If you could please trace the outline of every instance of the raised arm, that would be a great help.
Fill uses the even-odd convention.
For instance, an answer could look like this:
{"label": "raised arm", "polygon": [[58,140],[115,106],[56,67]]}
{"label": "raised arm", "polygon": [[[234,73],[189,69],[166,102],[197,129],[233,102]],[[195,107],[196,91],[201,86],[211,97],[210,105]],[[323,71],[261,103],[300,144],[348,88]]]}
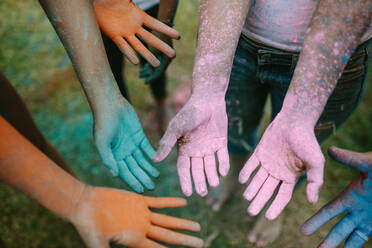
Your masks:
{"label": "raised arm", "polygon": [[259,213],[275,191],[276,187],[280,187],[277,196],[266,213],[266,218],[273,219],[277,217],[290,200],[296,183],[303,170],[307,169],[307,196],[310,203],[317,203],[319,191],[323,183],[323,172],[325,160],[314,133],[314,128],[350,56],[361,40],[362,35],[366,32],[368,26],[371,22],[372,14],[372,2],[368,0],[320,0],[313,16],[304,42],[296,69],[288,91],[285,97],[282,109],[267,129],[255,151],[240,173],[239,179],[241,183],[247,182],[252,172],[261,164],[260,170],[249,185],[244,195],[246,199],[253,200],[248,210],[250,214],[255,215]]}
{"label": "raised arm", "polygon": [[200,231],[200,224],[189,220],[177,218],[151,212],[149,208],[166,208],[181,207],[186,205],[186,200],[179,198],[146,197],[125,191],[99,187],[88,186],[74,178],[60,168],[14,129],[4,118],[0,116],[0,165],[0,180],[30,196],[57,215],[73,224],[77,229],[89,248],[109,248],[109,240],[131,247],[141,247],[145,248],[164,247],[152,240],[158,240],[166,243],[191,247],[202,247],[204,243],[200,239],[187,235],[175,232],[167,229],[176,229],[192,231]]}
{"label": "raised arm", "polygon": [[125,100],[121,101],[120,93],[115,81],[114,77],[110,69],[93,8],[92,2],[87,0],[39,0],[40,3],[55,29],[71,60],[75,70],[89,102],[91,108],[94,113],[103,109],[110,105],[116,104],[119,100],[127,105],[129,105]]}
{"label": "raised arm", "polygon": [[155,185],[145,172],[156,178],[160,173],[146,159],[143,154],[151,158],[155,152],[144,134],[137,116],[130,104],[121,96],[113,75],[110,69],[93,9],[92,1],[84,0],[39,0],[58,34],[69,55],[88,100],[94,116],[94,133],[95,143],[103,162],[109,169],[114,176],[118,175],[132,188],[139,193],[143,192],[144,188],[153,189]]}
{"label": "raised arm", "polygon": [[220,0],[205,0],[199,2],[199,30],[195,61],[192,79],[192,95],[181,111],[172,119],[166,132],[160,142],[160,146],[153,161],[161,161],[168,155],[174,145],[179,141],[179,151],[177,164],[181,187],[184,194],[189,197],[192,193],[192,186],[190,172],[190,165],[196,191],[200,196],[205,196],[208,191],[205,179],[205,174],[210,185],[214,187],[220,184],[216,167],[215,155],[216,153],[219,161],[219,173],[224,176],[229,172],[229,159],[227,149],[227,119],[225,101],[225,97],[234,54],[244,21],[248,12],[249,1],[241,0],[224,1]]}

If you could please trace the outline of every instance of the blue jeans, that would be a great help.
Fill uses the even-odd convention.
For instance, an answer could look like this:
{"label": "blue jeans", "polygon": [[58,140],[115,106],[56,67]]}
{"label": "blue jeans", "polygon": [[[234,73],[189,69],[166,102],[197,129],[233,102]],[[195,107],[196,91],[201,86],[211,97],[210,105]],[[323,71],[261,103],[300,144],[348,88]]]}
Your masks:
{"label": "blue jeans", "polygon": [[[268,95],[270,95],[272,111],[271,120],[275,117],[281,109],[284,98],[288,89],[299,57],[299,53],[285,51],[257,43],[242,35],[239,41],[235,55],[229,84],[226,96],[226,107],[229,121],[228,134],[228,142],[229,154],[237,156],[247,156],[253,151],[258,141],[258,129],[263,113],[264,108]],[[330,97],[320,118],[315,128],[315,133],[319,142],[321,142],[335,132],[335,131],[351,114],[359,104],[363,96],[366,83],[368,67],[370,61],[368,56],[372,50],[372,38],[357,47],[347,64],[340,79],[334,91]]]}

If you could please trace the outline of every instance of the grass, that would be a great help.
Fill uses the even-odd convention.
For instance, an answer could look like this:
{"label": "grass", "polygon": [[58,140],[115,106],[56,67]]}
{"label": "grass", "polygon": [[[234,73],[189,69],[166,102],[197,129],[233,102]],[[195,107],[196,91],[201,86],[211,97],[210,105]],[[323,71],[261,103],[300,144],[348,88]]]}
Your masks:
{"label": "grass", "polygon": [[[92,136],[92,116],[80,86],[61,45],[37,2],[23,0],[19,1],[3,0],[0,4],[0,10],[2,14],[0,30],[0,67],[19,91],[44,135],[55,145],[77,174],[83,181],[95,185],[126,188],[121,180],[112,178],[102,164],[94,146]],[[61,220],[29,198],[5,185],[0,185],[0,239],[9,247],[84,247],[83,243],[72,225]],[[211,247],[254,247],[247,241],[247,235],[253,226],[255,218],[249,217],[246,211],[248,204],[242,197],[243,186],[234,194],[220,213],[214,213],[208,208],[202,198],[191,196],[188,208],[162,211],[162,212],[198,221],[202,224],[201,238],[212,240]],[[304,185],[297,191],[285,212],[284,228],[279,240],[267,247],[315,247],[327,233],[337,220],[332,221],[311,237],[304,237],[299,230],[300,225],[318,209],[337,194],[357,175],[357,171],[347,168],[327,159],[325,175],[326,179],[318,205],[312,206],[306,201]],[[197,20],[197,0],[181,1],[175,23],[183,38],[175,43],[177,57],[170,66],[169,71],[168,92],[172,92],[182,85],[190,85],[196,36]],[[372,102],[372,89],[368,86],[363,102],[347,122],[338,130],[336,135],[323,144],[324,150],[331,144],[359,151],[367,151],[372,149],[372,113],[370,109]],[[154,104],[149,89],[138,77],[138,68],[127,64],[125,74],[133,104],[142,121]],[[160,196],[182,196],[178,182],[175,163],[176,155],[174,150],[170,157],[159,166],[161,177],[156,180],[157,188],[152,192],[145,194]],[[159,139],[148,130],[149,123],[143,123],[151,142],[156,146]],[[372,247],[371,241],[366,247]],[[269,112],[264,119],[268,120]],[[368,82],[372,80],[371,73]]]}

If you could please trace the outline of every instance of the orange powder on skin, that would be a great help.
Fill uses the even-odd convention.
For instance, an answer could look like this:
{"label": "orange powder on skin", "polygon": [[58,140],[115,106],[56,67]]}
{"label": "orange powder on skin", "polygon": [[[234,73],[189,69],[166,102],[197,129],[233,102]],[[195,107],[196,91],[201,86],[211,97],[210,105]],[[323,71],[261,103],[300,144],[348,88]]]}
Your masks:
{"label": "orange powder on skin", "polygon": [[4,118],[0,116],[0,151],[0,179],[11,186],[15,187],[34,198],[41,204],[55,213],[65,219],[70,219],[70,212],[74,207],[79,196],[84,188],[82,183],[63,171],[26,139],[13,128]]}

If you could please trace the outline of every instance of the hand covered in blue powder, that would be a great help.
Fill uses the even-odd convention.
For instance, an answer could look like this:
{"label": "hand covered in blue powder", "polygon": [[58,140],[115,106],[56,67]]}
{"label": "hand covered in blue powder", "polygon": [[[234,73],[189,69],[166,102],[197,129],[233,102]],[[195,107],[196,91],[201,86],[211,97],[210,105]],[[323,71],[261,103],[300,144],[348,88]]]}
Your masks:
{"label": "hand covered in blue powder", "polygon": [[157,177],[160,172],[148,162],[143,153],[145,153],[148,158],[152,158],[155,152],[151,145],[145,136],[138,118],[132,107],[123,98],[112,107],[107,108],[103,111],[98,111],[95,115],[94,132],[95,142],[100,155],[104,163],[109,169],[114,176],[119,175],[132,189],[138,193],[144,192],[144,187],[150,190],[154,189],[155,185],[146,172],[153,177]]}
{"label": "hand covered in blue powder", "polygon": [[328,151],[330,156],[337,161],[345,165],[354,167],[359,169],[361,173],[342,193],[321,209],[302,226],[302,232],[306,235],[310,235],[320,228],[324,224],[336,216],[344,212],[347,213],[336,226],[334,226],[327,236],[318,247],[326,248],[337,247],[343,240],[349,237],[346,241],[344,247],[347,248],[355,248],[362,247],[372,233],[372,152],[364,153],[359,153],[341,149],[334,147],[330,147]]}

